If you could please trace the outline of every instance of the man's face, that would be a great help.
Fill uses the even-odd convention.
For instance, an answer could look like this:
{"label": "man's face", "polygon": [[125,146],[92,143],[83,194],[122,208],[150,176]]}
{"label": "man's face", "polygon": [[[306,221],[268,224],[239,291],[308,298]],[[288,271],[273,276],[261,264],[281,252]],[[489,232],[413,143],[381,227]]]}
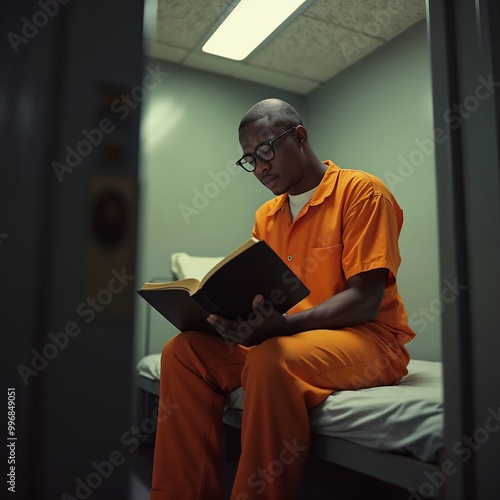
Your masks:
{"label": "man's face", "polygon": [[[268,161],[262,161],[256,158],[254,176],[276,195],[287,193],[296,194],[296,187],[302,178],[304,159],[303,152],[297,141],[297,133],[295,129],[278,139],[272,145],[275,152],[274,158]],[[275,138],[286,131],[288,127],[279,128],[270,124],[268,118],[262,118],[247,125],[241,129],[239,136],[240,144],[244,153],[254,153],[257,146]]]}

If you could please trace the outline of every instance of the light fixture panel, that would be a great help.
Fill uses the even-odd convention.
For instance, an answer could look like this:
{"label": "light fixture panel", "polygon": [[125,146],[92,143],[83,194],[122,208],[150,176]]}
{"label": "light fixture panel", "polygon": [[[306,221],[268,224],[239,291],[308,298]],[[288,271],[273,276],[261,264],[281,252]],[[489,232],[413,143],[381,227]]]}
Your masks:
{"label": "light fixture panel", "polygon": [[245,59],[250,54],[297,10],[308,0],[241,0],[208,40],[202,47],[203,52],[238,61]]}

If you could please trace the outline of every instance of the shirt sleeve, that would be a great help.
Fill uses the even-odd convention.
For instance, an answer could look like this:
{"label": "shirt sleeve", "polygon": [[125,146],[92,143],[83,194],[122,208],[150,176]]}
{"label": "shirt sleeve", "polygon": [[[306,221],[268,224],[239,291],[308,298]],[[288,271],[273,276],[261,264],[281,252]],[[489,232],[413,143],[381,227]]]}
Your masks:
{"label": "shirt sleeve", "polygon": [[394,284],[401,259],[399,249],[398,240],[402,222],[402,211],[388,190],[382,184],[383,190],[371,188],[365,193],[353,205],[349,207],[345,215],[343,227],[343,240],[342,265],[346,280],[357,274],[379,268],[385,268],[389,270],[388,285]]}

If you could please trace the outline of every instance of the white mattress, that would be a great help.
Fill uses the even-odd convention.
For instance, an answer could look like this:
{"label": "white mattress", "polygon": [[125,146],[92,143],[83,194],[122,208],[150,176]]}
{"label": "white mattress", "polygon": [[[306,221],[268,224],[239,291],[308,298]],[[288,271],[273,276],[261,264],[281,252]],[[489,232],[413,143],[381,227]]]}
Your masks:
{"label": "white mattress", "polygon": [[[430,462],[437,460],[437,453],[443,446],[443,411],[442,366],[439,362],[412,360],[409,365],[409,372],[397,386],[386,386],[354,391],[340,391],[331,395],[320,405],[310,412],[312,430],[317,433],[340,438],[382,451],[392,451],[408,453],[423,461]],[[160,353],[143,357],[137,365],[139,375],[157,381],[160,373]],[[244,401],[243,389],[239,388],[227,396],[227,407],[242,410]]]}

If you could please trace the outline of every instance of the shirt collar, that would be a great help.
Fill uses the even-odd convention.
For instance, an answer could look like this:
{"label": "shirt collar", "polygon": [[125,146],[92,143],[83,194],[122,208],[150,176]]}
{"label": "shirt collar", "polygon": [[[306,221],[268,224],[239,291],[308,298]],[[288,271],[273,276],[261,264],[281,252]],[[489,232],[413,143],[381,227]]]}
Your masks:
{"label": "shirt collar", "polygon": [[[317,205],[323,202],[332,192],[337,180],[340,168],[331,161],[329,159],[322,162],[328,167],[320,183],[317,187],[309,203],[310,206]],[[284,210],[285,206],[288,202],[288,193],[276,197],[267,215],[271,216],[280,210]]]}

